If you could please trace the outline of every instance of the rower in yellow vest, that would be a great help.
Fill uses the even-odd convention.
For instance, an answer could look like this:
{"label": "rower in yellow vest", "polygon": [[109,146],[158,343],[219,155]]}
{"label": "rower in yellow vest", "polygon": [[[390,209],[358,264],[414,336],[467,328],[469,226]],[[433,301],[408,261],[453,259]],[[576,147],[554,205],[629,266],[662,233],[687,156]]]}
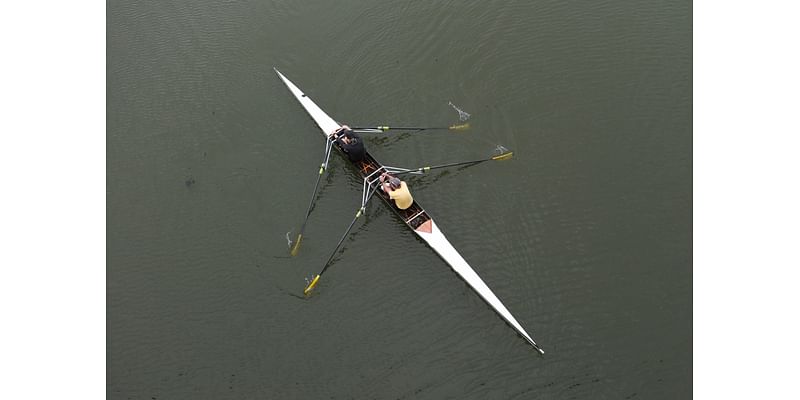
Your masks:
{"label": "rower in yellow vest", "polygon": [[382,190],[388,194],[389,194],[390,198],[395,200],[395,203],[398,208],[404,210],[410,207],[413,203],[413,199],[408,189],[406,182],[402,181],[398,178],[388,173],[384,173],[380,176],[381,186]]}

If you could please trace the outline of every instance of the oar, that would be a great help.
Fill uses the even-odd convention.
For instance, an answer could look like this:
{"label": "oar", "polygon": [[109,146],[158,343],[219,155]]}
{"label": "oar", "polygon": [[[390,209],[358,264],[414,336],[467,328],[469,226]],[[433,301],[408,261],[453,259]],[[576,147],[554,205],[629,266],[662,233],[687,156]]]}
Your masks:
{"label": "oar", "polygon": [[376,133],[385,132],[391,130],[421,131],[426,130],[465,130],[469,128],[469,123],[465,123],[443,127],[402,127],[386,126],[364,127],[356,127],[350,128],[356,131],[364,133]]}
{"label": "oar", "polygon": [[344,234],[339,241],[336,247],[332,253],[319,274],[317,274],[304,290],[304,294],[306,295],[315,287],[319,280],[322,274],[326,271],[335,255],[352,228],[359,217],[363,215],[364,207],[360,207],[354,218],[351,222]]}
{"label": "oar", "polygon": [[354,218],[351,222],[344,234],[340,239],[336,247],[332,253],[319,274],[317,274],[304,290],[304,294],[307,295],[317,284],[322,274],[326,271],[338,250],[354,225],[358,218],[362,216],[364,213],[366,205],[375,193],[380,187],[380,185],[376,185],[369,194],[362,202],[362,206],[358,210]]}
{"label": "oar", "polygon": [[484,159],[470,161],[451,163],[433,166],[427,166],[409,170],[405,171],[400,171],[392,174],[398,175],[406,173],[421,172],[426,172],[430,170],[449,167],[464,165],[477,164],[482,163],[488,161],[501,161],[510,159],[513,155],[513,152],[507,152],[502,154]]}
{"label": "oar", "polygon": [[320,180],[322,175],[326,169],[333,142],[329,140],[326,144],[325,158],[320,166],[317,179],[312,193],[307,212],[296,240],[295,243],[290,252],[291,256],[296,256],[299,250],[300,245],[305,227],[310,215]]}

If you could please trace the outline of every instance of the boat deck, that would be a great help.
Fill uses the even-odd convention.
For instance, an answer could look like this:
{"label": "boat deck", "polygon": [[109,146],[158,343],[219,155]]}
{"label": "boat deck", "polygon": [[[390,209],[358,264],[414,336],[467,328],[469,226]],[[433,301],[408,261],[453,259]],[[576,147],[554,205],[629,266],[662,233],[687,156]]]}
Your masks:
{"label": "boat deck", "polygon": [[[410,207],[404,210],[397,207],[394,201],[390,199],[389,195],[379,188],[376,193],[394,212],[407,225],[413,230],[421,230],[430,232],[430,222],[431,218],[428,214],[415,200]],[[363,179],[364,178],[384,167],[379,163],[367,150],[364,161],[350,162],[359,172]],[[350,161],[348,157],[337,143],[333,145],[344,155],[346,160]]]}

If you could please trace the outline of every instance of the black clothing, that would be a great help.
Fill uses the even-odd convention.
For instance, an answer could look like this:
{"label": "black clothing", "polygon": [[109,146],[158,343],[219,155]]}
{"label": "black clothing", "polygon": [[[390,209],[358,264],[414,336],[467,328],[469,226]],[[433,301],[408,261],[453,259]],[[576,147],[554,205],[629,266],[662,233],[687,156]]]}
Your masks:
{"label": "black clothing", "polygon": [[[351,130],[346,130],[337,136],[335,140],[349,157],[352,162],[364,160],[366,152],[362,139],[356,133]],[[342,141],[342,137],[347,137],[350,142],[349,144]]]}

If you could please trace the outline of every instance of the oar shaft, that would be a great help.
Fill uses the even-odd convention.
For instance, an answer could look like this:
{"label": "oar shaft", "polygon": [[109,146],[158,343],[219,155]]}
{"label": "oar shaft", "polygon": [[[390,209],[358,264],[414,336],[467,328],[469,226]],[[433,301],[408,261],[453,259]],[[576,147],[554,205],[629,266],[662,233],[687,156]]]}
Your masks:
{"label": "oar shaft", "polygon": [[326,142],[326,149],[324,158],[318,170],[318,176],[313,190],[311,196],[305,217],[295,243],[290,252],[293,257],[298,253],[300,245],[306,225],[310,216],[320,181],[323,174],[326,169],[329,158],[331,152],[332,142]]}
{"label": "oar shaft", "polygon": [[307,294],[315,287],[321,276],[328,268],[335,255],[357,220],[359,218],[364,214],[366,205],[374,194],[379,189],[380,185],[375,185],[375,186],[366,198],[362,202],[362,207],[357,212],[344,234],[340,239],[336,247],[319,274],[317,274],[304,290],[304,294]]}
{"label": "oar shaft", "polygon": [[329,266],[335,255],[338,251],[344,240],[345,240],[355,223],[362,214],[363,216],[363,209],[359,209],[355,216],[342,236],[336,246],[334,250],[331,254],[329,258],[319,274],[317,275],[321,276],[326,271]]}
{"label": "oar shaft", "polygon": [[396,130],[421,130],[444,129],[449,129],[449,127],[413,127],[381,126],[374,126],[372,127],[352,127],[352,129],[357,130],[375,130],[379,131]]}
{"label": "oar shaft", "polygon": [[492,159],[485,159],[483,160],[479,160],[463,162],[452,163],[434,166],[429,166],[413,169],[406,171],[402,171],[394,173],[396,175],[408,173],[422,172],[426,172],[430,170],[442,168],[451,167],[462,165],[475,164],[491,160]]}
{"label": "oar shaft", "polygon": [[315,186],[310,199],[309,204],[307,211],[306,216],[301,229],[301,234],[305,226],[309,215],[310,215],[315,198],[319,183],[324,172],[327,168],[327,164],[329,159],[330,154],[332,145],[332,142],[328,141],[330,142],[326,142],[326,148],[325,155],[323,161],[320,165],[318,172],[318,176],[316,181]]}
{"label": "oar shaft", "polygon": [[349,225],[343,236],[340,239],[337,245],[322,269],[313,279],[307,286],[304,290],[304,294],[308,294],[316,285],[321,277],[331,264],[330,264],[345,239],[348,235],[350,231],[359,217],[363,214],[364,209],[363,207],[359,209],[354,218]]}
{"label": "oar shaft", "polygon": [[436,127],[410,126],[385,126],[359,127],[352,127],[350,128],[356,131],[366,133],[376,133],[385,132],[391,130],[409,130],[413,131],[434,130],[463,130],[469,128],[469,123],[464,123],[466,124],[461,124],[448,126]]}
{"label": "oar shaft", "polygon": [[433,166],[429,166],[413,169],[406,171],[402,171],[395,173],[398,174],[420,172],[426,172],[430,170],[442,168],[458,166],[463,165],[472,165],[477,164],[488,161],[495,160],[505,160],[512,157],[513,153],[512,152],[508,152],[500,155],[495,156],[484,159],[478,160],[459,162],[445,164]]}
{"label": "oar shaft", "polygon": [[469,161],[452,163],[451,163],[433,166],[427,167],[423,167],[424,170],[436,169],[450,167],[458,166],[462,165],[475,164],[491,160],[491,158],[487,159]]}
{"label": "oar shaft", "polygon": [[307,210],[300,232],[303,232],[312,209],[318,187],[321,180],[322,173],[324,170],[322,165],[321,165],[311,196]]}

